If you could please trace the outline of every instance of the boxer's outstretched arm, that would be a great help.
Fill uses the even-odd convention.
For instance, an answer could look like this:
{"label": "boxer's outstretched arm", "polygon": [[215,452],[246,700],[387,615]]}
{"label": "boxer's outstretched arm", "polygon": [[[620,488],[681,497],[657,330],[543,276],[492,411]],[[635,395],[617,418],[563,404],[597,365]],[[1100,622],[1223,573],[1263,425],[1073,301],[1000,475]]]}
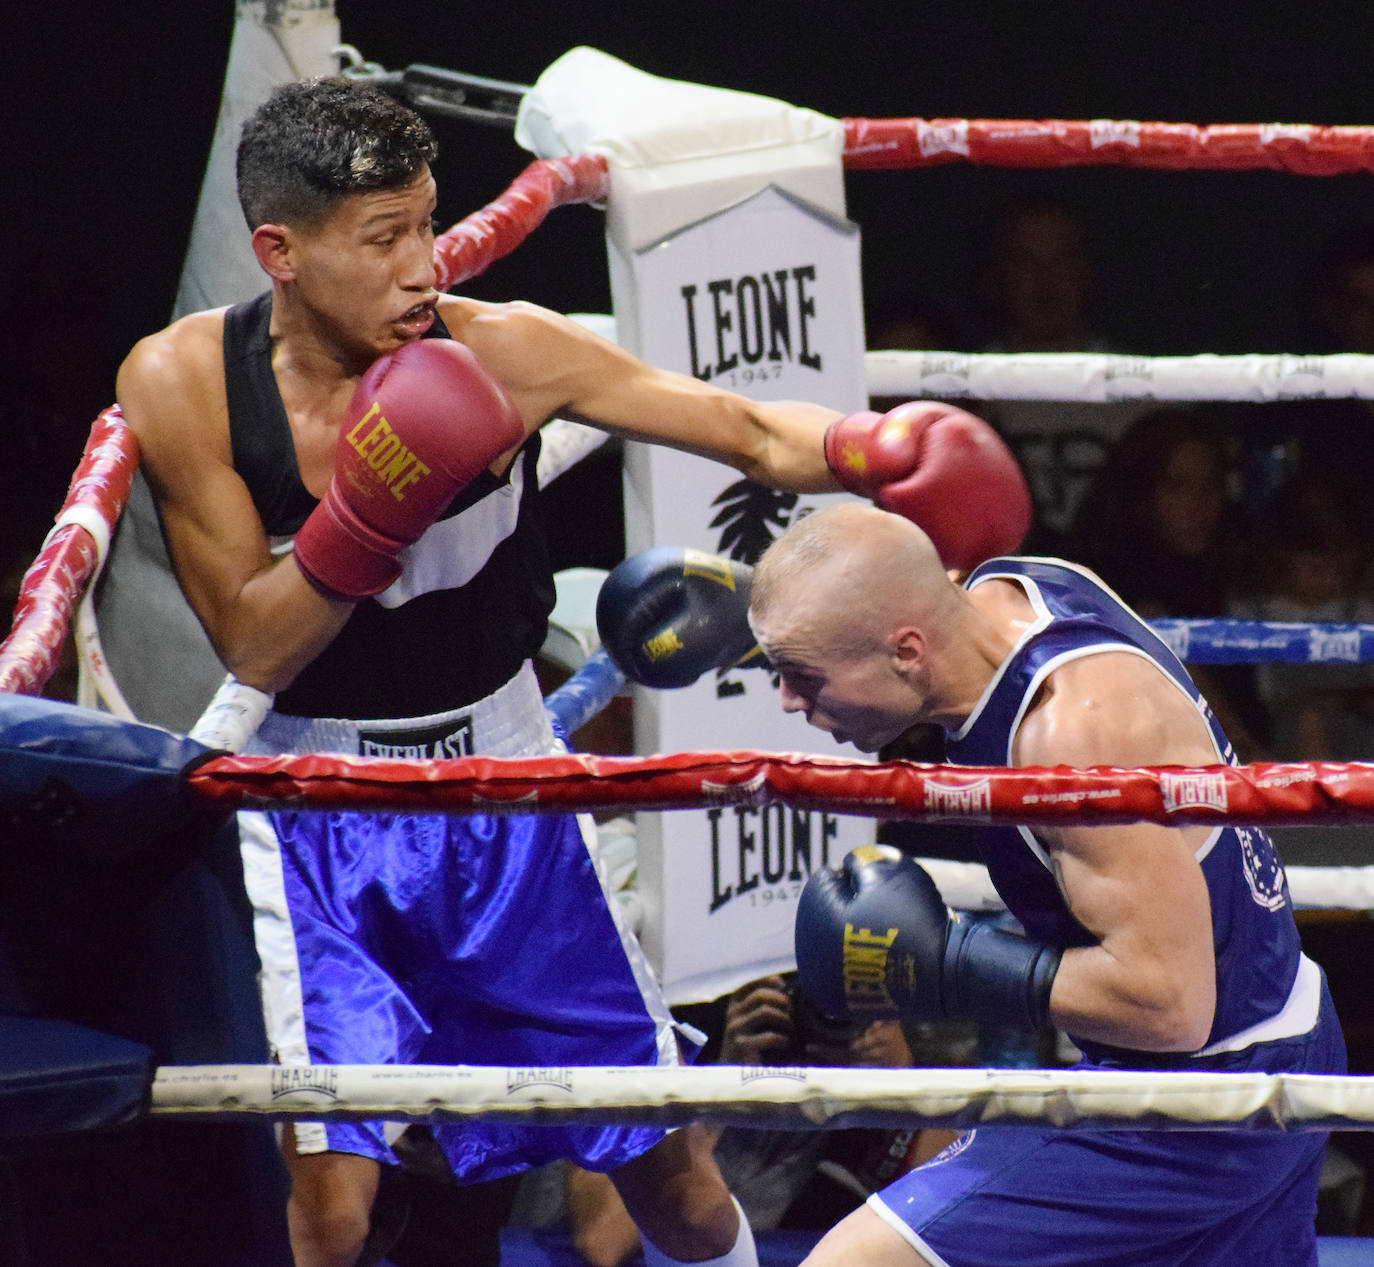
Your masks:
{"label": "boxer's outstretched arm", "polygon": [[[1150,822],[1115,826],[1036,828],[1036,834],[1046,845],[1060,888],[1076,918],[1100,940],[1097,945],[1065,950],[1051,995],[1051,1019],[1063,1030],[1086,1039],[1144,1050],[1193,1051],[1205,1045],[1215,1012],[1215,963],[1208,891],[1195,852],[1212,829],[1205,826],[1171,828]],[[1218,761],[1204,724],[1194,706],[1154,664],[1125,652],[1104,652],[1073,661],[1056,670],[1019,732],[1013,754],[1015,765],[1123,766],[1204,765]]]}
{"label": "boxer's outstretched arm", "polygon": [[139,342],[125,360],[117,379],[117,398],[140,447],[140,463],[154,495],[169,553],[183,592],[227,669],[247,684],[271,692],[289,683],[337,634],[353,605],[327,598],[308,583],[290,560],[276,561],[247,487],[232,466],[222,360],[223,314],[199,312]]}
{"label": "boxer's outstretched arm", "polygon": [[776,487],[805,493],[850,489],[913,521],[930,534],[948,567],[966,570],[992,555],[1016,550],[1029,527],[1031,499],[1014,457],[989,424],[966,411],[936,402],[914,402],[883,416],[864,412],[844,418],[823,406],[793,401],[757,402],[685,375],[653,368],[563,317],[528,304],[478,305],[456,300],[453,315],[469,345],[515,397],[526,418],[568,413],[625,437],[660,443],[734,466],[748,476]]}
{"label": "boxer's outstretched arm", "polygon": [[440,304],[445,319],[499,379],[526,417],[574,416],[623,437],[659,443],[732,465],[747,475],[775,487],[802,492],[838,491],[841,485],[826,465],[823,443],[824,430],[841,416],[837,411],[804,402],[757,402],[683,374],[654,368],[561,315],[527,303],[491,305],[459,300]]}

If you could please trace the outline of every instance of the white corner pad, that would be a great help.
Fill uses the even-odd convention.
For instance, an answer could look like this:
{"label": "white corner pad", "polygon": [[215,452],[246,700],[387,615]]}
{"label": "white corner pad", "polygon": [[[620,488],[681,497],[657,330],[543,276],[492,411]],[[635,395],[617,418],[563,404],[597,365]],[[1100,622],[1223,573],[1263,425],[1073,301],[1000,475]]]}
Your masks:
{"label": "white corner pad", "polygon": [[[544,159],[596,151],[607,158],[611,172],[610,211],[629,194],[693,186],[727,185],[712,198],[717,207],[698,207],[688,220],[739,200],[745,194],[772,182],[839,215],[844,215],[843,166],[844,127],[840,120],[768,97],[654,76],[596,49],[577,46],[544,70],[521,100],[515,134],[519,144]],[[684,223],[679,210],[675,223],[660,223],[658,215],[637,216],[623,244],[633,250],[646,246]],[[746,178],[753,189],[740,187]]]}

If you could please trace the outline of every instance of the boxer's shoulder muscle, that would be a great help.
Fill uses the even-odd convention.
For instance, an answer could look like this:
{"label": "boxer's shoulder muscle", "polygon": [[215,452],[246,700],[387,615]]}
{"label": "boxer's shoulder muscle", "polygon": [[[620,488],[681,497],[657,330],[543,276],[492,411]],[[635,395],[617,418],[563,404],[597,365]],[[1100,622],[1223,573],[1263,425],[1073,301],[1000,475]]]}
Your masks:
{"label": "boxer's shoulder muscle", "polygon": [[532,429],[587,394],[587,383],[621,379],[644,367],[620,348],[559,313],[524,300],[497,304],[450,297],[440,300],[439,312],[453,335],[467,345],[505,388]]}
{"label": "boxer's shoulder muscle", "polygon": [[1135,767],[1170,764],[1205,764],[1216,759],[1204,720],[1194,704],[1152,659],[1129,651],[1106,649],[1064,662],[1050,673],[1027,713],[1016,735],[1014,754],[1017,765],[1112,765]]}
{"label": "boxer's shoulder muscle", "polygon": [[208,449],[219,454],[228,454],[227,410],[223,358],[224,308],[191,314],[137,343],[119,369],[116,394],[126,420],[138,438],[143,461],[155,462],[179,451]]}

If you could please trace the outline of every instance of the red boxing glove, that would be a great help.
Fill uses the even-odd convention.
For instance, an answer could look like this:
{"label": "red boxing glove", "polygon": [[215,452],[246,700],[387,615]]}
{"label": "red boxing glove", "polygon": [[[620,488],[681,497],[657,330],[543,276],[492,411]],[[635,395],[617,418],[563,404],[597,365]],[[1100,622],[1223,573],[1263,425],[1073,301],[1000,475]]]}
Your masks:
{"label": "red boxing glove", "polygon": [[996,555],[1014,552],[1030,527],[1031,498],[1016,458],[989,424],[972,414],[941,402],[908,402],[881,416],[869,410],[852,414],[831,425],[824,438],[827,465],[847,490],[872,498],[877,504],[914,522],[929,535],[946,567],[965,571]]}
{"label": "red boxing glove", "polygon": [[522,442],[526,429],[504,389],[461,342],[435,338],[409,343],[373,363],[360,379],[343,418],[336,447],[334,475],[327,492],[295,537],[294,554],[299,569],[318,589],[332,597],[354,601],[384,591],[400,574],[399,552],[419,538],[469,482],[501,454]]}

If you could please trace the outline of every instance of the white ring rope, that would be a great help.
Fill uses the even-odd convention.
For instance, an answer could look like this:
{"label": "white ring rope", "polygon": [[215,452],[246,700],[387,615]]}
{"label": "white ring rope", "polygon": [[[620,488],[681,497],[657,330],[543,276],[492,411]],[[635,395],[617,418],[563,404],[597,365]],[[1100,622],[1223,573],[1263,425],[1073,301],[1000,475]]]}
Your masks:
{"label": "white ring rope", "polygon": [[1298,399],[1374,398],[1374,356],[1350,353],[1320,356],[1244,354],[1149,357],[1080,353],[1030,353],[1010,354],[885,350],[865,353],[868,394],[883,397],[956,398],[1106,402],[1137,400],[1267,402]]}
{"label": "white ring rope", "polygon": [[861,1069],[805,1066],[595,1067],[209,1065],[162,1067],[151,1084],[151,1115],[186,1120],[254,1115],[286,1120],[459,1120],[478,1117],[538,1126],[566,1122],[677,1125],[699,1120],[818,1129],[872,1125],[969,1126],[1049,1124],[1062,1129],[1374,1129],[1374,1077],[1200,1072],[1132,1072],[1097,1070]]}
{"label": "white ring rope", "polygon": [[104,508],[85,503],[77,503],[63,508],[43,543],[45,548],[56,533],[69,524],[75,524],[89,533],[96,547],[96,562],[91,575],[85,584],[77,611],[74,644],[80,668],[77,689],[77,702],[86,707],[103,706],[115,716],[128,721],[136,720],[111,671],[101,643],[95,611],[95,596],[97,584],[108,558],[113,532],[113,527]]}

